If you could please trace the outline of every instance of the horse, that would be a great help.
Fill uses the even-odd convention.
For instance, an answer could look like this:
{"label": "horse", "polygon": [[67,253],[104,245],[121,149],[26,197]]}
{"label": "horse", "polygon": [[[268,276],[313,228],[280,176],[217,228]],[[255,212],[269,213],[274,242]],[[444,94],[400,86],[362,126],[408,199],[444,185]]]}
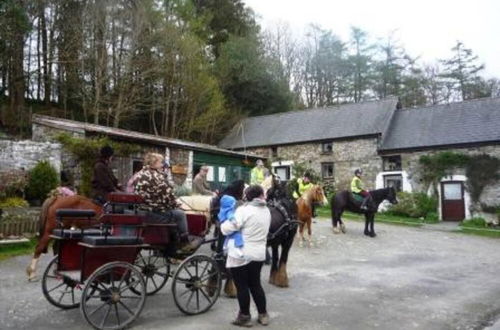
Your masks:
{"label": "horse", "polygon": [[[90,209],[95,211],[97,219],[103,212],[103,207],[90,199],[80,195],[68,196],[55,196],[47,198],[42,205],[41,211],[39,217],[39,237],[32,260],[26,270],[29,282],[36,279],[36,269],[41,253],[47,253],[49,242],[50,244],[52,231],[56,228],[56,209]],[[68,228],[76,224],[70,223],[64,223]]]}
{"label": "horse", "polygon": [[397,204],[396,192],[394,187],[386,188],[369,191],[372,198],[372,205],[369,206],[368,210],[360,210],[361,203],[354,200],[351,192],[347,190],[342,191],[333,196],[331,202],[331,212],[333,229],[334,233],[339,233],[338,225],[340,224],[341,229],[345,234],[345,226],[341,218],[342,213],[346,210],[365,215],[365,224],[364,235],[371,237],[375,237],[376,235],[374,228],[374,216],[377,211],[379,206],[384,200],[388,200],[391,204]]}
{"label": "horse", "polygon": [[[292,246],[297,230],[297,204],[289,192],[285,182],[279,182],[273,179],[273,185],[267,192],[267,196],[266,200],[271,214],[271,221],[267,243],[272,249],[272,258],[269,281],[270,284],[280,287],[289,287],[289,282],[287,272],[287,263],[289,252]],[[279,250],[281,246],[281,255]]]}
{"label": "horse", "polygon": [[313,185],[310,189],[305,192],[296,202],[298,211],[298,219],[300,223],[299,228],[299,246],[303,247],[304,235],[304,227],[307,226],[308,236],[308,244],[310,248],[312,245],[311,235],[312,235],[311,227],[312,217],[312,211],[313,203],[319,203],[325,206],[328,202],[327,199],[321,186],[317,185]]}

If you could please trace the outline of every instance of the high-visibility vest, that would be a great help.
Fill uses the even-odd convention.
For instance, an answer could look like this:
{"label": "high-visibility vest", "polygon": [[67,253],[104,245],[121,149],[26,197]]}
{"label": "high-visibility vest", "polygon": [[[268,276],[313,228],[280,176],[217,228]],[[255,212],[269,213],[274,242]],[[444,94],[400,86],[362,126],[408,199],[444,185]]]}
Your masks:
{"label": "high-visibility vest", "polygon": [[294,191],[293,196],[296,200],[297,199],[300,197],[307,191],[313,187],[313,184],[310,182],[305,184],[302,178],[297,179],[298,189],[299,194],[297,194],[297,191]]}
{"label": "high-visibility vest", "polygon": [[252,185],[258,184],[259,185],[264,181],[265,177],[265,170],[264,168],[254,167],[251,172],[251,176],[250,183]]}
{"label": "high-visibility vest", "polygon": [[351,184],[351,192],[354,193],[358,194],[362,191],[364,190],[362,181],[361,180],[359,177],[356,176],[352,179]]}

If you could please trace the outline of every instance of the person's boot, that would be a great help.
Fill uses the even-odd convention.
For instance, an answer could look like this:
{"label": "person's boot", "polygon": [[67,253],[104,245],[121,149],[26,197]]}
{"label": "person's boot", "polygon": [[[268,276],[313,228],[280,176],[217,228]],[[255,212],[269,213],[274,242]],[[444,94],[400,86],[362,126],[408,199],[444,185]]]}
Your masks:
{"label": "person's boot", "polygon": [[232,321],[232,324],[237,326],[246,327],[252,327],[253,325],[251,321],[251,315],[249,314],[247,315],[239,313],[238,314],[235,320]]}
{"label": "person's boot", "polygon": [[361,210],[366,210],[364,211],[368,210],[367,203],[367,198],[364,198],[360,207]]}
{"label": "person's boot", "polygon": [[269,323],[269,315],[267,313],[263,313],[258,315],[258,323],[259,323],[264,326],[267,326]]}

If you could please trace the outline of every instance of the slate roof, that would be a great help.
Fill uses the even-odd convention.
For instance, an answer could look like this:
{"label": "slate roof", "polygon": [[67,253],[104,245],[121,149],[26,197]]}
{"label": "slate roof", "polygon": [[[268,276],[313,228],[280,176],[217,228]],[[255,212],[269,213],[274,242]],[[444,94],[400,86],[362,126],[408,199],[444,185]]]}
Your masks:
{"label": "slate roof", "polygon": [[383,100],[341,105],[332,107],[288,112],[247,118],[238,123],[224,139],[219,143],[219,147],[230,149],[243,149],[247,147],[253,147],[300,143],[311,141],[330,140],[380,134],[384,132],[397,105],[397,98],[390,98]]}
{"label": "slate roof", "polygon": [[247,157],[252,159],[265,158],[248,153],[238,152],[222,149],[216,146],[212,145],[188,141],[159,136],[133,131],[93,124],[64,119],[36,114],[32,118],[32,122],[38,124],[63,130],[76,132],[84,134],[88,132],[99,134],[106,135],[124,140],[139,141],[152,144],[177,147],[185,149],[202,151],[211,153],[228,155],[243,158]]}
{"label": "slate roof", "polygon": [[493,142],[500,142],[500,98],[486,98],[442,105],[438,105],[421,108],[404,109],[395,111],[394,116],[381,144],[380,151],[411,149],[422,149],[434,147]]}

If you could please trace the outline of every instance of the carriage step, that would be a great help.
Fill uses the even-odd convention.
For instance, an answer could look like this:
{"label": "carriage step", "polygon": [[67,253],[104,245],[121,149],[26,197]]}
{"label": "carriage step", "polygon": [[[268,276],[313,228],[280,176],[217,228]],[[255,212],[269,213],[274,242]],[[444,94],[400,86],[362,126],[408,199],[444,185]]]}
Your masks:
{"label": "carriage step", "polygon": [[89,209],[79,209],[81,210],[73,209],[57,209],[56,212],[56,216],[59,218],[90,218],[94,217],[96,214],[95,210]]}
{"label": "carriage step", "polygon": [[139,245],[143,244],[143,239],[139,237],[115,236],[84,236],[81,242],[96,246],[111,245]]}
{"label": "carriage step", "polygon": [[57,229],[53,230],[53,235],[61,238],[70,239],[80,239],[85,236],[99,236],[103,235],[103,231],[102,231],[98,229]]}
{"label": "carriage step", "polygon": [[144,203],[144,200],[140,195],[128,193],[118,192],[113,192],[115,193],[110,193],[105,197],[107,197],[107,201],[111,203],[122,204],[140,204]]}

